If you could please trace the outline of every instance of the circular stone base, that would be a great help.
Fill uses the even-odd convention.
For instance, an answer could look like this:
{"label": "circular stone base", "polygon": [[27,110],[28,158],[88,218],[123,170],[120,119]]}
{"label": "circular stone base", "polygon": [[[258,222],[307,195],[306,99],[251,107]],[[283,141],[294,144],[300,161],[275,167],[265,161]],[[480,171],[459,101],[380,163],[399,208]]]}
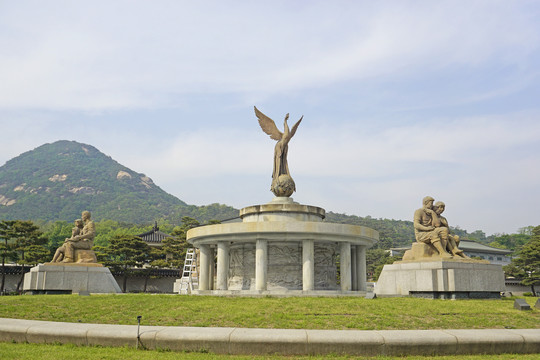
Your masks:
{"label": "circular stone base", "polygon": [[308,205],[304,205],[294,202],[292,198],[277,197],[267,204],[250,206],[241,209],[239,215],[243,222],[251,222],[284,221],[308,221],[321,222],[325,217],[325,210],[322,208]]}

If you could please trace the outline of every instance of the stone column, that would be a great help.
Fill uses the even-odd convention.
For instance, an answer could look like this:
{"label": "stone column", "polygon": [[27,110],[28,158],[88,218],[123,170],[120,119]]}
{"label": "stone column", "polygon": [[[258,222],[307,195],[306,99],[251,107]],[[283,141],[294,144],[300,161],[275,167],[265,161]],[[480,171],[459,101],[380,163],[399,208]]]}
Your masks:
{"label": "stone column", "polygon": [[357,245],[356,248],[356,269],[352,270],[355,271],[357,275],[357,287],[358,291],[367,291],[366,274],[366,245]]}
{"label": "stone column", "polygon": [[228,279],[229,257],[229,246],[227,242],[220,241],[218,242],[217,255],[217,282],[216,286],[217,290],[228,290]]}
{"label": "stone column", "polygon": [[268,250],[268,245],[267,240],[256,240],[255,267],[255,276],[256,290],[262,291],[267,289],[267,272]]}
{"label": "stone column", "polygon": [[215,266],[215,252],[214,248],[210,247],[209,252],[209,268],[208,272],[209,282],[209,290],[214,290],[214,286]]}
{"label": "stone column", "polygon": [[340,271],[341,291],[351,291],[351,244],[348,242],[342,242],[340,245]]}
{"label": "stone column", "polygon": [[199,266],[200,270],[199,277],[199,287],[198,285],[199,290],[209,290],[209,273],[210,249],[208,245],[200,245],[200,261]]}
{"label": "stone column", "polygon": [[303,291],[309,291],[314,290],[314,240],[311,239],[307,239],[302,241],[302,268],[303,274],[302,283]]}
{"label": "stone column", "polygon": [[357,275],[357,255],[356,250],[357,246],[351,246],[351,288],[354,292],[358,290]]}

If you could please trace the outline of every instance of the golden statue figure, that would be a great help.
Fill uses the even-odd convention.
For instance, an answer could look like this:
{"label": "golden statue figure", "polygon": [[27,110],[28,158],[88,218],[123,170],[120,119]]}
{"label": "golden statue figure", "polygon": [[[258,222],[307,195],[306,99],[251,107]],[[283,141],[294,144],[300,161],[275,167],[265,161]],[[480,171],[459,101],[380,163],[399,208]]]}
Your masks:
{"label": "golden statue figure", "polygon": [[450,233],[447,219],[441,215],[445,209],[445,204],[439,201],[434,204],[434,198],[430,196],[426,196],[422,201],[423,207],[415,211],[414,216],[414,226],[415,236],[418,243],[423,243],[429,246],[431,245],[436,252],[431,255],[425,255],[425,253],[418,253],[418,249],[413,244],[413,249],[406,252],[403,257],[404,260],[416,260],[423,257],[432,257],[437,256],[443,259],[448,259],[459,258],[470,259],[458,246],[460,241],[459,236]]}
{"label": "golden statue figure", "polygon": [[284,121],[284,132],[279,131],[274,121],[254,107],[255,113],[258,119],[260,125],[263,131],[270,136],[270,138],[277,141],[274,152],[274,163],[273,167],[271,191],[278,197],[289,197],[296,189],[288,168],[287,158],[288,144],[291,139],[294,135],[299,125],[303,118],[303,115],[299,121],[295,123],[291,130],[287,123],[290,114],[286,114]]}
{"label": "golden statue figure", "polygon": [[[97,262],[95,254],[92,250],[93,242],[95,235],[95,225],[91,218],[91,213],[88,211],[82,211],[82,219],[77,219],[75,222],[75,226],[72,230],[72,234],[71,238],[66,238],[62,246],[57,249],[53,258],[52,263],[95,263]],[[79,259],[76,259],[76,252],[79,250],[84,250],[88,252],[84,253],[80,253]]]}

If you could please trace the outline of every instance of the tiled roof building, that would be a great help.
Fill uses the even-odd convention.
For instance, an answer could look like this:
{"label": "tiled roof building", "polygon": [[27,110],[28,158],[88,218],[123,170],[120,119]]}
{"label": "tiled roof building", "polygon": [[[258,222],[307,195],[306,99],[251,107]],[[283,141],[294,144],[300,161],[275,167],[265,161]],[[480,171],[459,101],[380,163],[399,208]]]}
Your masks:
{"label": "tiled roof building", "polygon": [[153,228],[149,231],[139,235],[136,235],[139,237],[149,245],[152,246],[161,246],[162,241],[167,238],[173,237],[172,235],[159,231],[159,227],[157,226],[157,222],[155,222],[155,224]]}

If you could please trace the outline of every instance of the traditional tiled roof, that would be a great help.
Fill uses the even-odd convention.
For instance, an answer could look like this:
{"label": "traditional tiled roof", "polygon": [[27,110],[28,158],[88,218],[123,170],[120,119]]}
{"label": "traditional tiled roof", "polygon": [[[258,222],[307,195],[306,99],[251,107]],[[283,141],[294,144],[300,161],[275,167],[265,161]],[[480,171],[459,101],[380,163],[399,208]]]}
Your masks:
{"label": "traditional tiled roof", "polygon": [[163,232],[159,231],[159,227],[157,225],[157,221],[151,231],[149,231],[139,235],[136,235],[139,237],[144,241],[149,244],[161,244],[162,241],[167,238],[172,237],[172,235],[167,234]]}
{"label": "traditional tiled roof", "polygon": [[484,252],[501,254],[506,255],[510,254],[513,252],[511,250],[495,248],[490,246],[473,241],[472,240],[462,239],[459,244],[459,248],[465,251],[469,251]]}

